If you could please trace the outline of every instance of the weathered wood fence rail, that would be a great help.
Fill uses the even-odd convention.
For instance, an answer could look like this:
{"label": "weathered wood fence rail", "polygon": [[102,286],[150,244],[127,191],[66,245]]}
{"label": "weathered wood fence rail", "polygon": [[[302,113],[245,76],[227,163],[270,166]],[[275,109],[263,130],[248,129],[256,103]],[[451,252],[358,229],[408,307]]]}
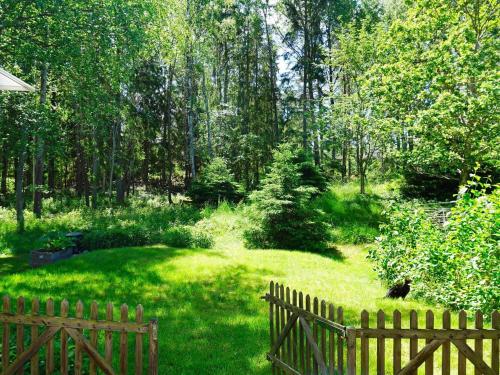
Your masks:
{"label": "weathered wood fence rail", "polygon": [[[426,375],[433,375],[436,368],[444,375],[449,375],[452,369],[460,375],[467,375],[467,363],[474,368],[474,374],[499,375],[499,365],[500,314],[496,310],[491,317],[491,328],[484,328],[483,314],[476,312],[474,327],[467,328],[467,315],[463,311],[458,314],[458,328],[451,329],[451,312],[445,311],[442,317],[442,328],[435,327],[433,311],[427,311],[425,318],[425,327],[419,328],[417,312],[412,310],[409,315],[409,328],[402,328],[402,314],[395,310],[392,315],[392,327],[386,327],[386,314],[380,310],[376,315],[376,327],[370,327],[370,317],[368,311],[362,311],[360,317],[360,327],[345,326],[343,309],[278,284],[271,282],[269,292],[263,297],[269,304],[270,344],[271,348],[267,356],[271,362],[273,374],[315,375],[358,374],[366,375],[375,373],[379,375],[394,374],[417,374],[419,368],[423,367]],[[438,362],[435,353],[438,348],[442,348]],[[376,341],[376,345],[370,351],[370,341]],[[473,340],[474,348],[470,347],[467,340]],[[491,352],[486,354],[485,347]],[[457,348],[452,352],[451,347]]]}
{"label": "weathered wood fence rail", "polygon": [[[0,315],[1,345],[1,375],[26,374],[38,375],[42,369],[45,374],[59,373],[65,375],[69,373],[94,375],[98,373],[113,374],[129,374],[129,351],[133,353],[133,370],[136,375],[142,374],[147,366],[147,373],[156,375],[158,371],[158,328],[156,319],[143,323],[144,310],[139,304],[135,311],[135,321],[129,321],[128,305],[122,305],[120,309],[120,321],[113,320],[113,304],[106,304],[105,320],[98,320],[98,303],[91,302],[89,318],[84,318],[84,305],[80,300],[75,306],[75,317],[69,317],[70,305],[65,299],[60,306],[60,316],[56,316],[54,300],[50,299],[46,302],[44,315],[40,314],[40,303],[38,299],[32,300],[30,312],[26,313],[26,302],[24,298],[17,299],[16,308],[11,307],[11,298],[4,296]],[[129,343],[130,336],[134,336],[133,347]],[[104,355],[99,354],[99,346],[103,347]],[[118,348],[118,357],[114,359],[114,352]],[[120,368],[115,371],[114,366]]]}

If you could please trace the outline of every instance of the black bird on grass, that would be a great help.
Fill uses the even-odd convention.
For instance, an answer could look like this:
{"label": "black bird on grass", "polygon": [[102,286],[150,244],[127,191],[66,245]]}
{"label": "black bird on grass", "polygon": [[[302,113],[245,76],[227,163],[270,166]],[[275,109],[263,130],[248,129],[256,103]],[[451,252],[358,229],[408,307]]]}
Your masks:
{"label": "black bird on grass", "polygon": [[397,284],[391,287],[388,291],[386,295],[386,298],[391,298],[395,299],[400,298],[404,299],[408,294],[410,291],[410,286],[411,280],[407,279],[405,279],[405,283],[403,285],[399,284]]}

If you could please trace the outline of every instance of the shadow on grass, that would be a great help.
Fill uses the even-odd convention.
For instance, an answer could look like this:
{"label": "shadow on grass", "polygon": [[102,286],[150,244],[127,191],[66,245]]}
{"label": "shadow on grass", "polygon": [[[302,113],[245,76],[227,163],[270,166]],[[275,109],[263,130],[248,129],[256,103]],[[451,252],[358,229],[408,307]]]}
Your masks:
{"label": "shadow on grass", "polygon": [[[111,300],[115,305],[115,318],[118,318],[118,304],[128,302],[131,312],[139,302],[144,306],[145,318],[157,317],[159,321],[160,374],[266,374],[270,371],[265,358],[268,343],[267,306],[259,298],[264,292],[272,271],[265,268],[249,268],[244,265],[227,263],[219,252],[212,250],[188,249],[176,249],[160,247],[103,250],[90,253],[40,269],[25,273],[20,277],[12,276],[0,281],[0,291],[16,297],[22,295],[26,298],[40,297],[43,302],[49,297],[54,297],[58,311],[61,300],[65,298],[70,302],[70,314],[74,314],[74,307],[78,299],[84,300],[86,317],[90,302],[95,299],[100,305],[100,316],[104,316],[104,304]],[[223,262],[215,271],[201,277],[177,266],[174,260],[195,255],[214,257],[216,262]],[[179,277],[179,273],[184,273],[185,277]]]}

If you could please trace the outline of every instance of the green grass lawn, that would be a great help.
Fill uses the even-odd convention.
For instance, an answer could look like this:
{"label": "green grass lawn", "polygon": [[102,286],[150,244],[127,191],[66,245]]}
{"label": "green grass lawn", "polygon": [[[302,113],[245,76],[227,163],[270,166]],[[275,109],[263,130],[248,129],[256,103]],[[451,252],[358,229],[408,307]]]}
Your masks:
{"label": "green grass lawn", "polygon": [[[346,325],[358,325],[360,311],[367,309],[374,325],[376,310],[382,309],[391,315],[395,308],[403,313],[403,327],[407,327],[410,309],[418,310],[421,327],[424,323],[426,309],[432,308],[437,313],[440,309],[412,299],[395,301],[383,298],[387,289],[379,282],[367,257],[367,245],[339,245],[338,249],[325,254],[279,250],[248,250],[243,247],[239,228],[243,219],[240,211],[224,207],[207,215],[202,225],[216,236],[216,246],[212,249],[174,249],[162,245],[111,249],[91,252],[36,270],[27,270],[25,254],[0,257],[0,293],[6,293],[14,297],[23,296],[27,298],[38,297],[42,300],[53,297],[57,307],[64,298],[70,301],[72,315],[78,298],[85,303],[87,317],[90,302],[96,300],[100,305],[100,313],[103,317],[105,303],[111,300],[115,305],[116,318],[120,303],[127,303],[132,311],[135,305],[143,304],[146,318],[158,317],[159,321],[160,374],[270,374],[270,367],[264,356],[269,349],[268,324],[268,305],[259,298],[267,292],[270,279],[280,283],[333,303],[344,308]],[[387,357],[390,364],[392,346],[388,343]],[[407,358],[407,347],[403,346],[403,356]],[[436,327],[442,320],[436,316]]]}

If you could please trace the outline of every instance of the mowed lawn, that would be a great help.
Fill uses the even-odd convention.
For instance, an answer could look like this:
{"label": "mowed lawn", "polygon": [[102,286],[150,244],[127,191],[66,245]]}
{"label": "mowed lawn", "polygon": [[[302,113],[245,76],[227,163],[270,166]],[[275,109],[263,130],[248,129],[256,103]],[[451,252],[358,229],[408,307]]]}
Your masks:
{"label": "mowed lawn", "polygon": [[104,316],[104,304],[109,301],[115,304],[115,311],[118,319],[118,305],[126,302],[131,308],[139,303],[143,305],[146,318],[158,317],[159,321],[160,374],[270,374],[269,365],[264,357],[269,345],[268,328],[268,305],[259,298],[266,293],[270,279],[344,307],[347,324],[358,324],[360,311],[365,308],[374,314],[379,308],[391,312],[398,307],[406,317],[410,309],[418,310],[422,319],[427,306],[415,301],[395,301],[384,299],[385,290],[377,279],[366,257],[366,249],[361,246],[340,246],[339,251],[324,255],[293,251],[271,250],[246,250],[236,239],[228,237],[219,239],[216,249],[175,249],[160,245],[140,248],[124,248],[91,252],[44,268],[15,274],[3,274],[0,281],[0,291],[13,296],[38,297],[42,300],[53,297],[57,306],[64,297],[70,301],[72,314],[78,298],[85,303],[87,315],[90,302],[95,299],[100,305],[100,315]]}

